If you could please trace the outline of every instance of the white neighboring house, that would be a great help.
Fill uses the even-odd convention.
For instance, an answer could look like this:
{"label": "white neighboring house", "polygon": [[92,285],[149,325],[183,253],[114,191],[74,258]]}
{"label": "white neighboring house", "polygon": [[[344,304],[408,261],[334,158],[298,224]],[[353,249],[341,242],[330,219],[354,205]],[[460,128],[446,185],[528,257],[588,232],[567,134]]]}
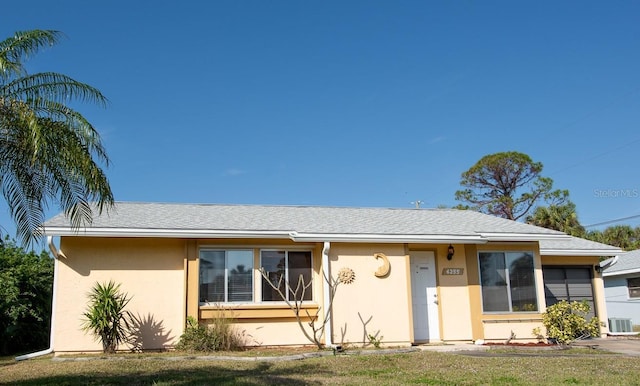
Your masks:
{"label": "white neighboring house", "polygon": [[[630,319],[632,325],[640,325],[640,250],[636,250],[624,253],[617,257],[602,262],[601,265],[606,267],[603,272],[605,298],[610,324],[618,324],[623,333],[628,332],[628,325],[625,329],[626,320]],[[610,327],[611,332],[614,334],[616,329],[613,325],[614,329]]]}

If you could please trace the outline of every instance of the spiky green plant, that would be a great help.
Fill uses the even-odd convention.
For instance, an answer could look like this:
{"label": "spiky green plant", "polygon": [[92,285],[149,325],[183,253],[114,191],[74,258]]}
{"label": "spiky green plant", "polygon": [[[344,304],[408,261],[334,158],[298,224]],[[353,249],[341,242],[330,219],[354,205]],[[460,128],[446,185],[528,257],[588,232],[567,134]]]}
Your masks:
{"label": "spiky green plant", "polygon": [[120,292],[120,285],[110,281],[107,283],[96,283],[88,295],[89,299],[89,304],[85,313],[82,328],[86,332],[93,334],[95,339],[101,341],[104,353],[114,353],[120,344],[128,343],[130,339],[133,316],[130,312],[125,309],[131,299],[126,293]]}
{"label": "spiky green plant", "polygon": [[0,43],[0,189],[8,205],[11,215],[17,226],[18,237],[23,244],[29,244],[35,241],[40,234],[45,210],[50,202],[57,203],[69,219],[72,227],[78,228],[91,222],[94,209],[100,211],[113,205],[113,195],[105,174],[98,163],[108,165],[109,161],[98,132],[84,116],[69,106],[73,101],[94,103],[105,106],[108,101],[96,88],[59,73],[47,72],[28,74],[23,62],[44,48],[55,45],[62,35],[59,31],[43,30],[31,30],[16,33]]}

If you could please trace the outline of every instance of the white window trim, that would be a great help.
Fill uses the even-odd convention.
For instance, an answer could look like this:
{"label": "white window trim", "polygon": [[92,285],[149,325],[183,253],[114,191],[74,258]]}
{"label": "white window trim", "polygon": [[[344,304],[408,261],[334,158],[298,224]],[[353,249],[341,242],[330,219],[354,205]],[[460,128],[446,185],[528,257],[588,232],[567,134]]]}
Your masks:
{"label": "white window trim", "polygon": [[640,296],[635,297],[631,296],[630,290],[631,288],[635,288],[640,289],[640,286],[634,287],[630,287],[629,284],[629,280],[632,279],[636,279],[640,280],[640,277],[627,277],[626,279],[625,277],[626,284],[627,296],[628,300],[633,301],[640,301]]}

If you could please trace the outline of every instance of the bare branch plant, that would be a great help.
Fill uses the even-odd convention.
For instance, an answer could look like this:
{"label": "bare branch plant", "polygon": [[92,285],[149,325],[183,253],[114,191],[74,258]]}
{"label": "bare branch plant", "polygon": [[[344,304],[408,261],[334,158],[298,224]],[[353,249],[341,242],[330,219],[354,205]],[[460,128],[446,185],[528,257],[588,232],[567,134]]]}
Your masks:
{"label": "bare branch plant", "polygon": [[[306,291],[313,285],[313,281],[305,282],[303,275],[300,275],[294,288],[291,283],[285,280],[285,275],[281,273],[275,285],[269,277],[269,273],[262,267],[260,270],[262,276],[272,289],[276,291],[281,299],[286,303],[293,312],[300,329],[308,340],[316,345],[319,349],[323,349],[325,345],[322,340],[332,307],[333,302],[338,286],[341,282],[340,278],[333,278],[327,275],[323,271],[323,279],[329,286],[329,294],[328,305],[325,310],[321,321],[318,321],[323,307],[318,307],[314,314],[310,313],[308,308],[303,307],[305,295]],[[305,326],[304,316],[310,320],[306,324],[310,327],[311,331]],[[286,296],[289,294],[291,299]]]}

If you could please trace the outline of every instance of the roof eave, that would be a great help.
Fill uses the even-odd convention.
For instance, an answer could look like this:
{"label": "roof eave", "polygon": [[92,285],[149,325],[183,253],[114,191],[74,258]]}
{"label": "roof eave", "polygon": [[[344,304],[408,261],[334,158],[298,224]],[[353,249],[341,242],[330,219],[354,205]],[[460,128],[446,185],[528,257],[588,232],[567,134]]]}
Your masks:
{"label": "roof eave", "polygon": [[385,234],[334,234],[312,233],[305,233],[291,232],[291,239],[295,241],[306,242],[321,242],[325,241],[334,242],[367,242],[390,243],[429,243],[433,244],[442,243],[471,244],[482,244],[487,242],[487,240],[477,235],[451,235],[447,234],[443,235],[437,234],[422,235],[402,234],[395,235]]}
{"label": "roof eave", "polygon": [[477,232],[481,237],[489,241],[529,241],[552,240],[564,240],[569,239],[572,237],[565,234],[555,234],[551,233],[547,234],[543,233],[525,233],[483,232]]}
{"label": "roof eave", "polygon": [[47,236],[64,236],[99,237],[148,237],[171,238],[263,238],[290,239],[290,231],[264,231],[214,230],[180,229],[126,228],[86,228],[77,230],[64,227],[46,227],[43,232]]}
{"label": "roof eave", "polygon": [[[527,242],[536,242],[542,239],[565,239],[570,236],[551,234],[501,233],[490,233],[486,232],[473,235],[455,234],[427,234],[423,235],[411,234],[400,234],[394,235],[388,234],[308,233],[285,230],[225,230],[191,229],[130,228],[113,228],[95,227],[76,229],[50,226],[43,229],[44,235],[49,236],[113,237],[149,237],[172,238],[229,238],[244,239],[257,238],[290,239],[297,242],[373,242],[396,243],[432,243],[482,244],[492,241]],[[541,249],[541,254],[550,255],[554,254],[584,256],[611,256],[620,252],[605,250],[561,250]]]}
{"label": "roof eave", "polygon": [[364,242],[397,243],[443,243],[476,244],[486,243],[487,240],[477,235],[421,235],[401,234],[397,235],[381,234],[347,234],[301,233],[293,231],[257,231],[235,230],[184,230],[180,229],[104,228],[95,227],[76,230],[66,227],[45,227],[44,234],[48,236],[60,236],[67,237],[71,236],[86,237],[137,237],[186,238],[231,238],[242,239],[259,238],[288,239],[298,242]]}
{"label": "roof eave", "polygon": [[634,269],[629,269],[625,270],[610,272],[603,272],[602,276],[606,277],[613,276],[618,276],[632,274],[640,273],[640,268],[632,268]]}
{"label": "roof eave", "polygon": [[545,256],[593,256],[597,257],[606,256],[615,256],[621,253],[622,251],[613,250],[607,249],[563,249],[541,248],[540,251],[540,255]]}

